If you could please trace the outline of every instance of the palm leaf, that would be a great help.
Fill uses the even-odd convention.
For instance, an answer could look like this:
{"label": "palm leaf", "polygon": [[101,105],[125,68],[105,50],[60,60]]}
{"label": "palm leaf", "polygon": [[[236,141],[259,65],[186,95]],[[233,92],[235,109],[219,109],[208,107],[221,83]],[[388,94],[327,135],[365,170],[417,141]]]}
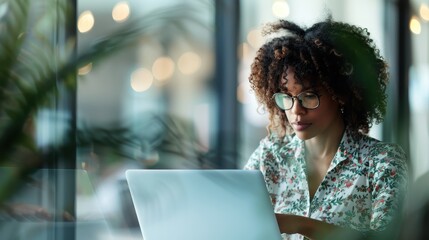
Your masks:
{"label": "palm leaf", "polygon": [[[76,86],[75,77],[77,69],[91,62],[100,61],[144,37],[162,38],[167,28],[185,36],[190,34],[187,24],[191,23],[206,28],[196,16],[199,11],[186,4],[179,4],[156,10],[130,22],[112,33],[101,38],[93,44],[82,50],[78,56],[71,54],[66,55],[60,54],[53,45],[49,35],[57,22],[62,23],[65,19],[67,6],[62,5],[57,8],[47,8],[43,16],[29,23],[30,8],[32,3],[28,0],[12,0],[1,3],[7,5],[8,11],[0,20],[1,27],[9,33],[0,35],[0,111],[0,164],[7,164],[11,162],[23,165],[3,186],[8,186],[7,189],[0,189],[0,203],[9,193],[23,176],[31,172],[31,168],[40,163],[42,158],[32,139],[31,134],[25,131],[29,119],[42,108],[54,100],[53,96],[58,96],[58,84],[64,84],[71,91],[75,91]],[[124,145],[133,146],[137,144],[135,136],[130,135],[128,130],[123,128],[111,129],[96,129],[86,128],[77,130],[77,145],[81,146],[97,144],[117,149],[118,154],[128,157],[133,157],[120,149]],[[44,159],[54,159],[55,153],[71,146],[75,146],[74,139],[65,139],[47,148],[48,152],[43,152]],[[74,39],[69,39],[62,52],[74,53]],[[32,158],[21,158],[16,153],[24,149],[32,154]],[[57,5],[60,1],[54,1]]]}

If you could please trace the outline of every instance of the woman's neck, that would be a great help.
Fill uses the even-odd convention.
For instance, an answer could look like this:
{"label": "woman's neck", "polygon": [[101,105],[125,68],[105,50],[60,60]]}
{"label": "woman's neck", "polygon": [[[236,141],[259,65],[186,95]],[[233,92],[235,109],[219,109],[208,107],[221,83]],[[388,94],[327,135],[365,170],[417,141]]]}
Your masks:
{"label": "woman's neck", "polygon": [[323,160],[330,163],[332,159],[337,151],[343,135],[345,128],[344,122],[340,122],[336,127],[327,129],[326,131],[311,139],[305,140],[305,145],[306,157],[307,161],[314,161]]}

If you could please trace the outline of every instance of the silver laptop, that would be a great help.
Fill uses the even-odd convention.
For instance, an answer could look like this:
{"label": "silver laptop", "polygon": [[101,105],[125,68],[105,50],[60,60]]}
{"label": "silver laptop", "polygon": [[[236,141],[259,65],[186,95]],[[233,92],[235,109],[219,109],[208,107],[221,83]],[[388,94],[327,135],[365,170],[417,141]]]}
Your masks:
{"label": "silver laptop", "polygon": [[144,240],[228,240],[281,240],[281,235],[276,220],[271,202],[261,172],[245,170],[127,170],[126,176]]}

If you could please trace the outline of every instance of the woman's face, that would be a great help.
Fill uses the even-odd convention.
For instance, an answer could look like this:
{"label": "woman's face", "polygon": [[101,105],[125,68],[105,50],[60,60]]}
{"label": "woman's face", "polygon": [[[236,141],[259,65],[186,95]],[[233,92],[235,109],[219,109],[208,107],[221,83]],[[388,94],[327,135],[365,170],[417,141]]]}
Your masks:
{"label": "woman's face", "polygon": [[293,68],[288,68],[287,73],[285,77],[287,81],[285,85],[287,89],[286,93],[292,96],[296,96],[302,92],[307,91],[311,91],[318,94],[320,101],[319,106],[315,109],[307,109],[301,106],[297,99],[294,99],[294,103],[291,109],[285,111],[287,118],[297,137],[303,140],[307,140],[316,137],[329,137],[329,133],[336,133],[344,127],[344,125],[339,108],[338,102],[334,101],[329,93],[323,87],[313,88],[303,80],[303,86],[296,80]]}

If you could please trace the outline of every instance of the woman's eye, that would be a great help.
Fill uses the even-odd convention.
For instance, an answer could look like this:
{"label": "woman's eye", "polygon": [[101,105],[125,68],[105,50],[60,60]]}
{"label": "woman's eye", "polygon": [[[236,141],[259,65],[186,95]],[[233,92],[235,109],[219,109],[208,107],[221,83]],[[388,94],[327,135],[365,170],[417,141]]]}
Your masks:
{"label": "woman's eye", "polygon": [[306,93],[303,95],[306,97],[316,97],[317,94],[310,92]]}

